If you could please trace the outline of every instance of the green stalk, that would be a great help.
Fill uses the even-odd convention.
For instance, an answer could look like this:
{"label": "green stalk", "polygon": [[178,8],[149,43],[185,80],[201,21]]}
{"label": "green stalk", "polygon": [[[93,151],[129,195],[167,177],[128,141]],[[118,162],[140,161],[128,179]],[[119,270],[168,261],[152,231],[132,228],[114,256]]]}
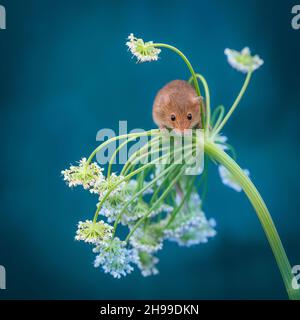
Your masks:
{"label": "green stalk", "polygon": [[219,163],[226,167],[229,172],[230,172],[240,185],[244,191],[255,210],[258,217],[261,223],[274,255],[286,288],[289,298],[295,300],[300,300],[300,290],[296,290],[292,288],[292,282],[293,276],[291,271],[291,267],[282,244],[281,241],[266,205],[256,188],[249,178],[233,159],[215,144],[211,142],[206,142],[205,147],[205,152]]}
{"label": "green stalk", "polygon": [[225,112],[225,109],[223,105],[219,105],[214,111],[211,119],[212,133],[213,135],[214,130],[218,127],[222,120]]}
{"label": "green stalk", "polygon": [[133,201],[141,195],[143,195],[144,192],[154,184],[167,173],[172,169],[173,169],[175,165],[174,164],[170,166],[162,172],[154,179],[150,182],[144,187],[135,194],[127,201],[122,209],[118,215],[116,220],[114,224],[113,237],[114,237],[118,224],[121,219],[123,214],[130,204],[134,202]]}
{"label": "green stalk", "polygon": [[214,135],[217,135],[222,129],[234,111],[238,105],[247,88],[251,78],[252,72],[253,71],[250,71],[248,72],[243,85],[237,97],[232,106],[224,118],[221,123],[216,130],[215,129]]}
{"label": "green stalk", "polygon": [[[124,165],[121,172],[121,175],[126,173],[131,165],[133,164],[133,161],[135,161],[141,158],[142,157],[146,156],[150,153],[148,152],[144,154],[143,155],[144,150],[149,148],[150,147],[150,151],[152,151],[151,148],[157,144],[159,144],[159,141],[160,137],[157,137],[152,139],[146,144],[130,156],[126,163]],[[137,155],[140,154],[140,156]]]}
{"label": "green stalk", "polygon": [[193,177],[185,194],[180,203],[173,211],[170,215],[169,220],[168,220],[166,225],[165,225],[164,229],[166,229],[169,227],[176,217],[177,213],[182,209],[185,203],[190,196],[191,193],[194,187],[194,182],[196,178],[197,177]]}
{"label": "green stalk", "polygon": [[156,202],[152,205],[148,212],[136,223],[127,236],[125,240],[127,243],[132,235],[136,230],[147,218],[151,213],[152,211],[156,209],[161,202],[167,197],[169,193],[177,182],[181,176],[184,171],[185,167],[183,165],[183,167],[174,180],[170,183],[166,189]]}
{"label": "green stalk", "polygon": [[[154,43],[153,46],[156,47],[160,47],[168,49],[174,52],[180,56],[186,64],[192,76],[194,84],[194,86],[198,96],[201,96],[201,93],[199,85],[196,74],[192,65],[185,55],[178,49],[175,47],[167,44],[161,43]],[[202,120],[202,129],[204,126],[204,116],[203,107],[202,109],[200,105],[201,118]]]}
{"label": "green stalk", "polygon": [[[205,126],[205,132],[208,132],[210,125],[211,112],[210,101],[210,94],[208,85],[206,79],[202,75],[197,73],[196,76],[201,82],[204,88],[205,94],[205,102],[206,112],[205,119],[206,117]],[[189,80],[190,83],[192,79],[192,76]]]}
{"label": "green stalk", "polygon": [[[154,149],[149,152],[145,154],[143,154],[139,156],[134,159],[134,162],[130,163],[125,170],[122,170],[121,174],[127,175],[128,173],[128,172],[132,171],[137,164],[145,158],[154,154],[157,154],[157,152],[167,150],[170,148],[166,147],[162,148],[158,147],[159,148]],[[152,159],[149,161],[152,162]]]}
{"label": "green stalk", "polygon": [[130,142],[136,139],[136,137],[131,137],[133,138],[127,139],[121,144],[119,146],[114,152],[109,162],[107,173],[107,178],[109,178],[111,174],[111,172],[112,166],[115,159],[120,150],[124,147]]}
{"label": "green stalk", "polygon": [[118,136],[111,138],[104,142],[95,149],[94,150],[89,157],[87,161],[86,165],[89,165],[91,162],[93,158],[97,153],[98,152],[107,145],[112,142],[126,138],[136,137],[134,138],[145,136],[157,135],[160,134],[160,130],[158,129],[154,129],[156,130],[151,130],[141,133],[131,133]]}
{"label": "green stalk", "polygon": [[173,171],[170,171],[162,183],[157,187],[152,196],[149,203],[150,203],[150,205],[156,200],[159,193],[164,186],[165,186],[167,180],[168,183],[168,179],[172,179],[171,177],[174,172],[175,171],[175,173],[177,173],[176,169]]}
{"label": "green stalk", "polygon": [[162,47],[171,50],[176,53],[183,59],[186,64],[192,75],[196,91],[199,96],[201,96],[201,94],[195,71],[194,70],[190,62],[187,58],[180,50],[173,46],[167,44],[161,43],[154,43],[153,46],[156,47]]}
{"label": "green stalk", "polygon": [[101,200],[97,207],[95,214],[94,213],[93,223],[96,223],[99,215],[100,210],[103,204],[114,189],[122,183],[127,181],[129,179],[141,172],[154,165],[157,161],[161,161],[162,159],[166,157],[167,156],[162,156],[154,161],[140,167],[134,171],[127,175],[121,180],[114,184],[111,189],[106,192],[104,196]]}

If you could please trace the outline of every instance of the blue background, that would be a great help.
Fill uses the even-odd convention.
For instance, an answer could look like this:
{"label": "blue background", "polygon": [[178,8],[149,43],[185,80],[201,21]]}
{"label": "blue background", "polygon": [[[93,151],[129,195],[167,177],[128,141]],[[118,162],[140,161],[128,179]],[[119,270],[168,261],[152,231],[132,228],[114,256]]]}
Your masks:
{"label": "blue background", "polygon": [[237,150],[239,163],[250,170],[252,178],[268,205],[292,264],[300,264],[299,248],[300,244],[299,149],[300,30],[296,31],[291,28],[291,9],[294,2],[284,1],[91,1],[78,0],[74,1],[0,1],[7,9],[7,30],[0,30],[1,185],[0,238],[0,264],[5,266],[7,271],[7,291],[0,290],[0,298],[77,299],[139,298],[248,299],[287,298],[280,275],[260,224],[245,196],[223,186],[214,165],[210,167],[208,195],[205,210],[208,216],[216,218],[218,235],[207,244],[188,248],[180,248],[169,242],[159,254],[160,275],[144,279],[138,271],[122,280],[117,280],[92,267],[93,255],[88,247],[73,240],[77,222],[92,216],[96,199],[79,189],[69,190],[60,178],[60,171],[90,152],[96,145],[96,132],[102,128],[118,128],[118,120],[128,120],[129,129],[140,127],[147,129],[154,127],[151,116],[152,101],[158,89],[170,80],[177,78],[186,79],[189,75],[183,62],[171,52],[162,51],[160,62],[136,65],[124,45],[126,36],[132,32],[146,39],[173,44],[185,52],[197,70],[205,75],[210,86],[213,106],[223,103],[228,109],[243,83],[243,76],[228,65],[223,52],[226,47],[240,49],[247,45],[265,60],[264,66],[256,72],[241,105],[224,130]]}

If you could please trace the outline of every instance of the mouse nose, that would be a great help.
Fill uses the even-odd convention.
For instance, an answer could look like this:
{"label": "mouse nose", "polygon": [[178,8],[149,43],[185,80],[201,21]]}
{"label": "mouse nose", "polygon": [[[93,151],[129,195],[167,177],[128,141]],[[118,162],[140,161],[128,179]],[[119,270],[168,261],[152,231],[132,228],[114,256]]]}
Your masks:
{"label": "mouse nose", "polygon": [[178,127],[180,128],[176,128],[175,127],[174,132],[179,135],[184,135],[184,132],[185,128]]}

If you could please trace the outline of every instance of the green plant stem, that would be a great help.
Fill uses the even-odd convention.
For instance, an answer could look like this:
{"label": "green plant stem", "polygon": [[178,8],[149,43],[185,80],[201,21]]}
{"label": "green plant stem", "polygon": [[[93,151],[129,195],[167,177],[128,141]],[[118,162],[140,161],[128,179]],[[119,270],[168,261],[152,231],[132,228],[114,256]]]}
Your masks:
{"label": "green plant stem", "polygon": [[[160,152],[162,152],[166,150],[170,150],[170,146],[164,146],[166,147],[159,146],[155,149],[152,147],[156,147],[156,145],[160,143],[159,138],[161,137],[158,137],[153,139],[145,145],[138,151],[133,154],[128,160],[124,166],[121,172],[121,175],[127,175],[128,172],[140,161],[144,158],[149,156],[150,155],[156,155]],[[181,150],[185,151],[189,146],[185,146],[181,148],[179,148],[175,151],[175,155],[176,155],[181,152]],[[150,147],[150,151],[148,152],[143,153],[142,151]],[[171,155],[170,151],[167,153],[162,155]],[[137,153],[142,153],[141,155],[137,156]]]}
{"label": "green plant stem", "polygon": [[290,299],[300,299],[300,290],[296,290],[292,288],[292,282],[293,276],[291,271],[291,267],[282,244],[269,212],[262,198],[254,185],[249,178],[233,159],[215,144],[211,142],[206,142],[205,147],[205,151],[208,155],[227,168],[227,169],[233,176],[241,186],[254,208],[261,223],[274,255],[285,285],[288,295]]}
{"label": "green plant stem", "polygon": [[178,172],[175,169],[174,171],[170,171],[167,175],[163,182],[162,181],[158,187],[157,187],[152,196],[149,203],[150,203],[151,206],[153,203],[157,198],[159,193],[164,186],[165,188],[166,181],[171,178],[172,179],[171,175]]}
{"label": "green plant stem", "polygon": [[[167,148],[161,148],[159,147],[155,149],[152,147],[156,145],[154,143],[151,147],[151,148],[150,152],[147,152],[135,157],[133,160],[127,161],[126,166],[124,166],[121,173],[124,173],[125,175],[129,172],[140,162],[142,163],[142,161],[149,161],[146,159],[145,158],[150,156],[152,155],[156,155],[160,152],[158,151],[162,151],[169,148],[165,147]],[[152,159],[149,160],[152,161]],[[143,160],[144,159],[146,160]]]}
{"label": "green plant stem", "polygon": [[157,177],[150,182],[144,187],[135,194],[127,201],[122,209],[118,215],[114,225],[113,237],[114,237],[117,227],[118,224],[121,219],[123,214],[130,204],[137,198],[141,195],[149,188],[165,175],[167,173],[174,168],[175,165],[172,165],[159,174]]}
{"label": "green plant stem", "polygon": [[111,174],[111,171],[113,163],[117,155],[121,149],[127,145],[127,144],[136,139],[136,137],[131,137],[133,138],[127,139],[121,144],[119,146],[114,152],[109,162],[107,173],[107,178],[109,178]]}
{"label": "green plant stem", "polygon": [[128,242],[131,236],[135,231],[147,218],[151,213],[152,211],[156,209],[161,202],[162,202],[172,189],[177,182],[181,176],[185,168],[185,166],[184,165],[180,172],[175,178],[168,186],[163,193],[159,198],[151,207],[145,216],[144,216],[136,223],[127,236],[125,240],[125,242],[129,243]]}
{"label": "green plant stem", "polygon": [[173,46],[167,44],[161,43],[154,43],[153,46],[156,47],[162,47],[171,50],[176,53],[183,59],[186,64],[192,75],[196,91],[199,96],[201,96],[201,94],[195,71],[194,70],[190,62],[187,58],[180,50]]}
{"label": "green plant stem", "polygon": [[[148,155],[149,153],[150,152],[143,153],[145,149],[152,148],[158,144],[159,144],[159,141],[160,137],[158,137],[151,139],[151,140],[141,148],[132,154],[124,165],[121,172],[121,175],[126,173],[131,165],[134,163],[132,162],[138,160],[141,158]],[[140,154],[140,156],[137,155]]]}
{"label": "green plant stem", "polygon": [[252,71],[250,71],[248,72],[243,85],[237,97],[232,106],[224,118],[221,123],[216,130],[215,129],[214,135],[217,135],[222,129],[238,105],[246,90],[250,81],[252,73]]}
{"label": "green plant stem", "polygon": [[165,225],[164,229],[167,229],[172,223],[176,217],[176,216],[181,209],[182,209],[185,203],[190,196],[191,193],[194,187],[194,182],[196,178],[197,177],[193,177],[186,191],[186,192],[181,200],[180,204],[174,209],[170,216],[169,220],[168,220],[166,225]]}
{"label": "green plant stem", "polygon": [[[127,176],[128,172],[132,171],[138,162],[143,160],[143,158],[145,158],[149,156],[150,155],[154,155],[152,154],[158,155],[156,154],[160,151],[168,150],[170,148],[166,147],[164,148],[159,148],[151,150],[152,151],[147,153],[139,156],[134,159],[134,163],[129,164],[125,171],[122,170],[122,173],[123,171],[125,176],[126,174]],[[150,163],[151,162],[155,160],[150,159]],[[146,159],[145,161],[147,161]]]}
{"label": "green plant stem", "polygon": [[106,200],[112,191],[118,186],[122,183],[126,181],[144,170],[145,170],[151,166],[152,166],[157,162],[162,160],[162,159],[167,156],[163,156],[159,158],[158,158],[154,161],[142,166],[124,177],[123,179],[114,184],[110,190],[108,190],[97,206],[96,212],[95,212],[93,220],[93,223],[96,223],[99,215],[100,210],[103,204]]}
{"label": "green plant stem", "polygon": [[[197,72],[196,76],[201,82],[204,88],[205,94],[205,107],[206,111],[205,116],[206,121],[205,122],[205,132],[209,132],[208,131],[210,127],[211,110],[210,103],[210,93],[208,85],[206,80],[205,77],[198,73]],[[192,79],[192,76],[189,80],[190,83]]]}
{"label": "green plant stem", "polygon": [[156,130],[151,130],[141,133],[131,133],[118,136],[111,138],[104,142],[95,149],[94,150],[89,157],[87,161],[86,165],[89,165],[94,157],[99,151],[110,143],[121,139],[135,137],[135,138],[145,136],[157,135],[160,134],[160,130],[158,129],[154,129]]}
{"label": "green plant stem", "polygon": [[[156,47],[160,47],[168,49],[174,52],[180,56],[186,64],[192,76],[194,84],[194,86],[198,96],[201,96],[201,93],[198,81],[196,75],[196,74],[192,65],[185,55],[178,49],[175,47],[167,44],[161,43],[154,43],[153,46]],[[201,118],[202,120],[202,127],[204,127],[204,116],[203,107],[202,109],[200,105],[200,112],[202,116]]]}
{"label": "green plant stem", "polygon": [[212,129],[212,135],[214,131],[217,128],[221,122],[224,116],[225,110],[225,109],[223,105],[219,105],[214,111],[211,120],[211,124],[213,128]]}

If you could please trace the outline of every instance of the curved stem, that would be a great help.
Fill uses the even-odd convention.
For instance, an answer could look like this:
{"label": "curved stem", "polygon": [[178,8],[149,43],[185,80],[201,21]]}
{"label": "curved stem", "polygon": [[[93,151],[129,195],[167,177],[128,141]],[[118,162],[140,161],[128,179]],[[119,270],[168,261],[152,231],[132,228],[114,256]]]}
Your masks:
{"label": "curved stem", "polygon": [[161,182],[154,192],[149,202],[150,205],[152,205],[157,198],[159,193],[165,185],[167,180],[167,183],[169,178],[170,180],[172,174],[174,174],[173,170],[172,172],[171,170],[165,178],[163,182]]}
{"label": "curved stem", "polygon": [[[131,155],[127,161],[124,165],[121,172],[121,175],[127,174],[127,173],[131,166],[150,154],[156,152],[157,150],[159,151],[160,149],[153,149],[158,143],[159,145],[159,137],[153,139],[137,151]],[[149,149],[150,146],[150,153],[149,152],[145,152],[146,149]]]}
{"label": "curved stem", "polygon": [[[150,156],[154,154],[155,155],[157,155],[158,152],[170,149],[168,147],[160,148],[159,147],[156,149],[151,150],[151,152],[144,154],[141,155],[135,158],[134,160],[135,161],[130,164],[129,165],[124,172],[124,175],[126,175],[133,170],[136,165],[137,165],[139,161],[141,161],[145,158]],[[151,162],[156,160],[154,159],[155,160],[150,160]]]}
{"label": "curved stem", "polygon": [[211,119],[212,131],[212,135],[214,131],[217,128],[221,122],[224,116],[225,110],[224,106],[223,105],[219,105],[214,111],[214,112]]}
{"label": "curved stem", "polygon": [[[192,76],[194,84],[194,86],[198,96],[201,96],[201,93],[198,81],[196,75],[196,74],[192,65],[185,55],[178,49],[175,47],[167,44],[161,43],[154,43],[153,46],[156,47],[162,47],[171,50],[180,56],[186,64]],[[203,107],[202,109],[200,104],[200,110],[202,122],[202,129],[204,126],[204,116]]]}
{"label": "curved stem", "polygon": [[160,179],[167,173],[174,168],[175,165],[172,165],[159,174],[157,177],[150,182],[144,187],[131,197],[125,204],[118,215],[114,224],[114,228],[112,237],[114,237],[118,224],[119,223],[121,219],[123,214],[130,204],[134,202],[133,201],[141,195],[143,195],[143,193]]}
{"label": "curved stem", "polygon": [[151,213],[152,211],[156,209],[159,204],[163,201],[172,189],[177,182],[181,176],[185,168],[183,167],[176,177],[175,178],[168,186],[161,196],[160,197],[151,207],[145,216],[142,217],[133,227],[127,236],[125,240],[127,243],[132,235],[136,230],[147,218]]}
{"label": "curved stem", "polygon": [[131,137],[133,138],[127,139],[116,149],[111,157],[110,161],[109,162],[107,173],[107,178],[109,178],[111,174],[111,171],[113,163],[119,151],[130,142],[136,139],[136,137]]}
{"label": "curved stem", "polygon": [[155,163],[160,161],[167,156],[167,155],[156,159],[156,160],[147,164],[146,164],[127,175],[121,180],[112,186],[112,188],[107,191],[104,196],[101,200],[97,207],[95,214],[94,213],[93,223],[96,223],[99,215],[99,213],[103,204],[114,189],[122,183],[127,181],[129,179],[135,175],[136,175],[144,170],[145,170],[151,166],[153,166]]}
{"label": "curved stem", "polygon": [[137,138],[138,137],[147,136],[156,135],[160,133],[160,130],[158,129],[154,129],[156,130],[151,130],[141,133],[131,133],[118,136],[109,139],[101,144],[92,152],[87,161],[86,165],[89,165],[93,158],[97,153],[98,152],[107,145],[112,142],[126,138],[130,138],[133,137]]}
{"label": "curved stem", "polygon": [[153,46],[157,47],[161,47],[169,49],[173,51],[179,55],[184,61],[186,64],[192,75],[196,91],[199,96],[201,96],[201,94],[195,71],[194,70],[191,64],[187,58],[180,50],[173,46],[167,44],[161,43],[154,43]]}
{"label": "curved stem", "polygon": [[300,299],[300,290],[296,290],[292,288],[292,282],[293,276],[291,271],[291,267],[282,244],[281,241],[266,205],[256,188],[249,178],[233,159],[213,143],[208,141],[205,145],[205,152],[218,162],[225,166],[238,182],[240,184],[254,208],[261,223],[274,255],[285,285],[288,295],[290,299]]}
{"label": "curved stem", "polygon": [[243,85],[237,97],[232,106],[224,118],[221,123],[215,131],[214,133],[215,135],[219,133],[222,129],[234,111],[239,103],[247,88],[251,78],[252,72],[253,71],[250,71],[248,72]]}
{"label": "curved stem", "polygon": [[[205,117],[206,117],[205,126],[205,131],[208,132],[210,125],[211,112],[210,101],[210,93],[208,85],[206,79],[201,74],[197,73],[196,76],[201,82],[204,88],[205,94],[205,108],[206,112]],[[190,83],[192,79],[192,76],[189,80]]]}
{"label": "curved stem", "polygon": [[164,227],[164,229],[167,229],[172,223],[176,217],[176,216],[178,213],[183,207],[187,199],[189,198],[194,186],[194,182],[196,178],[194,177],[193,176],[185,194],[181,200],[180,204],[176,207],[170,215],[169,219]]}

